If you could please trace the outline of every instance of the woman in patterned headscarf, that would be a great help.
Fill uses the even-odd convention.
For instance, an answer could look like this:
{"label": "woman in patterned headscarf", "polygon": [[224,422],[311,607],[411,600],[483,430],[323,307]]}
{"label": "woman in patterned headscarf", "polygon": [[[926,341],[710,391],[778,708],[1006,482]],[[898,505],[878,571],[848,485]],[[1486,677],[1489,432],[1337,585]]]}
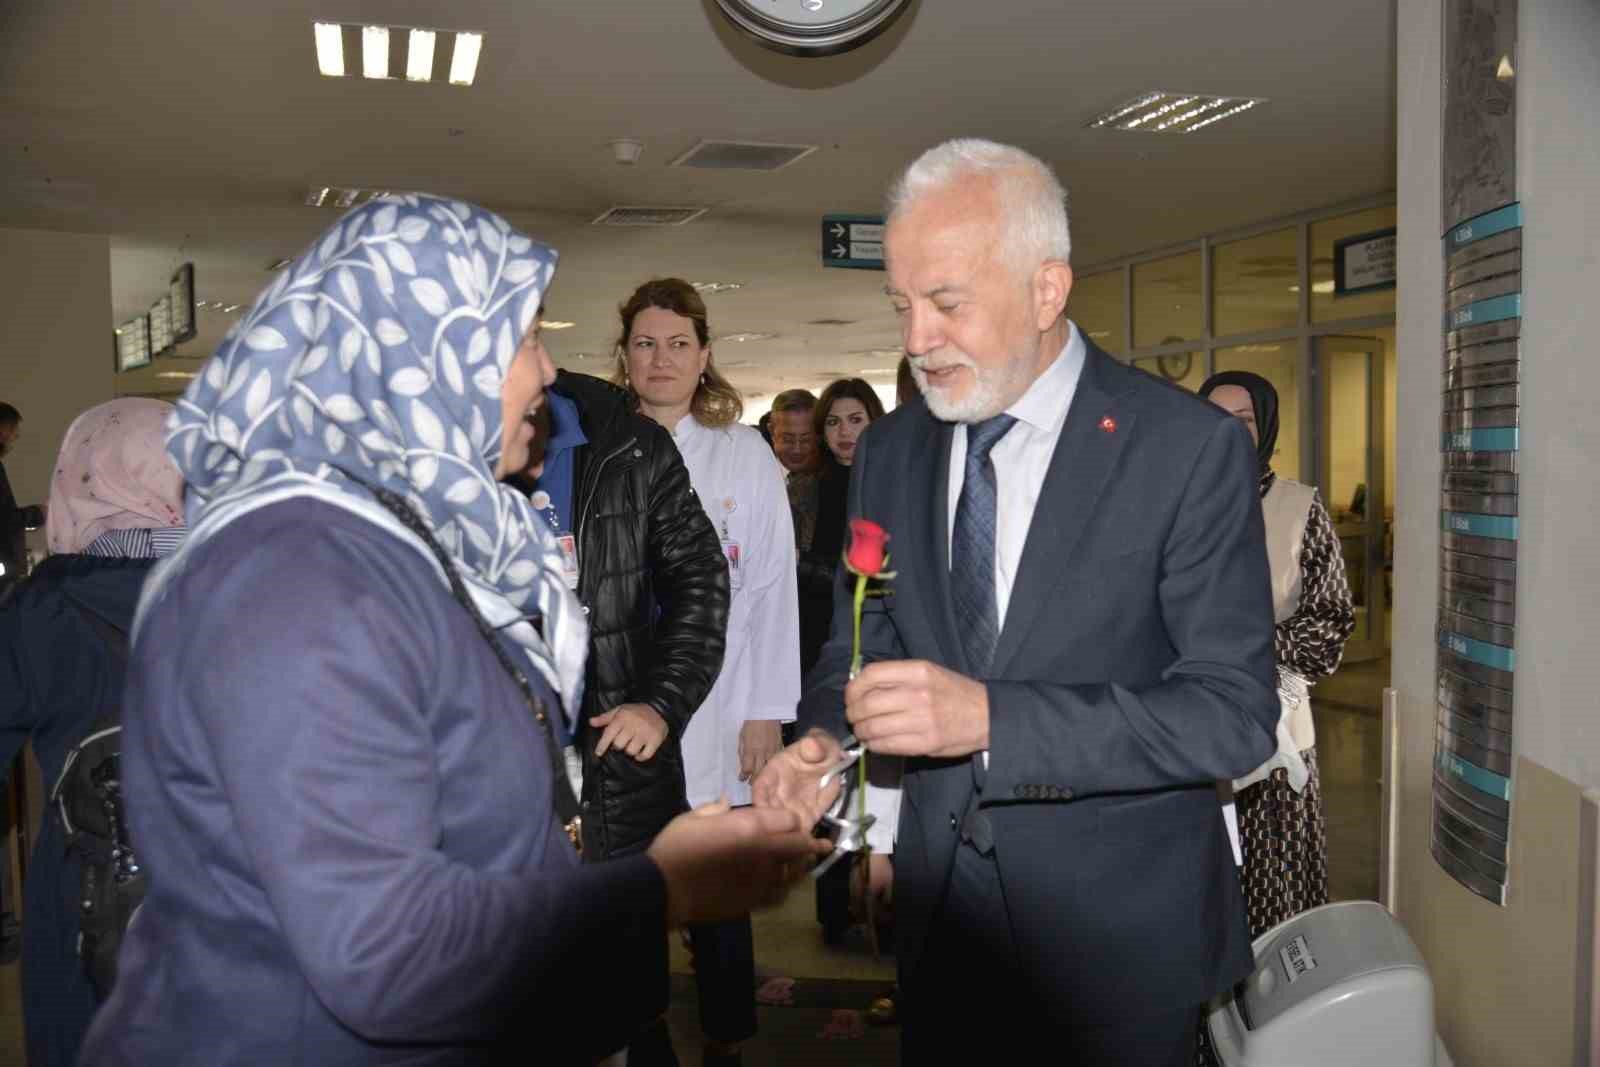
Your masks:
{"label": "woman in patterned headscarf", "polygon": [[85,1064],[452,1063],[493,1057],[497,1042],[515,1042],[552,1062],[579,1062],[619,1047],[665,1008],[665,928],[685,921],[736,914],[781,892],[812,845],[796,822],[755,822],[747,812],[681,816],[644,855],[581,867],[571,841],[576,805],[563,748],[582,678],[587,633],[548,529],[499,477],[527,465],[532,416],[554,371],[536,325],[557,256],[493,215],[462,202],[413,195],[358,207],[282,271],[246,314],[178,405],[168,446],[187,480],[191,540],[151,578],[136,627],[123,755],[132,831],[153,885],[121,951],[117,986],[86,1041]]}
{"label": "woman in patterned headscarf", "polygon": [[[47,531],[51,555],[0,605],[0,786],[20,746],[31,741],[47,786],[60,779],[69,752],[104,719],[116,719],[125,672],[119,655],[100,635],[107,628],[125,633],[131,626],[141,587],[157,557],[168,555],[182,542],[182,477],[164,450],[165,425],[174,407],[154,399],[124,398],[99,405],[77,417],[65,435],[51,483]],[[73,1064],[98,1000],[79,949],[82,858],[70,846],[53,809],[47,811],[27,869],[23,957],[24,1028],[29,1063]]]}
{"label": "woman in patterned headscarf", "polygon": [[1213,374],[1198,392],[1245,422],[1258,446],[1260,485],[1277,622],[1275,644],[1282,712],[1277,730],[1279,749],[1265,765],[1233,783],[1242,856],[1242,876],[1252,938],[1303,911],[1327,902],[1326,835],[1308,688],[1338,668],[1344,644],[1354,628],[1354,614],[1339,544],[1330,518],[1315,489],[1274,473],[1271,464],[1279,428],[1277,391],[1264,377],[1241,370]]}

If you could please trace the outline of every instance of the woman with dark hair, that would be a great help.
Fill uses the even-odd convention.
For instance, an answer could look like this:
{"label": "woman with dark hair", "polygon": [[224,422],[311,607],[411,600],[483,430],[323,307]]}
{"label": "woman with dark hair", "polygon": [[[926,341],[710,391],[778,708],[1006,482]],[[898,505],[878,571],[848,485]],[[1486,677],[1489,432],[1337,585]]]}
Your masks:
{"label": "woman with dark hair", "polygon": [[1243,881],[1252,938],[1303,911],[1327,902],[1326,837],[1309,688],[1338,668],[1345,642],[1355,626],[1353,609],[1337,535],[1316,489],[1274,473],[1271,463],[1278,433],[1278,394],[1264,377],[1240,370],[1214,374],[1202,384],[1198,393],[1243,421],[1257,444],[1260,468],[1259,488],[1265,522],[1276,619],[1275,647],[1282,713],[1277,727],[1279,750],[1260,768],[1232,783],[1237,812]]}
{"label": "woman with dark hair", "polygon": [[[865,380],[854,378],[835,380],[824,389],[813,413],[817,437],[824,445],[819,473],[817,526],[812,549],[802,567],[812,576],[807,585],[808,591],[821,584],[831,604],[845,539],[848,486],[858,438],[872,422],[886,414],[879,396]],[[870,923],[869,937],[875,935],[880,916],[878,905],[887,905],[892,883],[892,856],[899,813],[902,760],[878,755],[870,760],[866,804],[875,821],[868,832],[869,852],[855,856],[851,865],[838,867],[818,881],[817,906],[827,942],[840,943],[853,915]],[[891,1022],[895,1013],[892,993],[874,999],[867,1013],[874,1021]],[[812,663],[821,648],[812,650]]]}
{"label": "woman with dark hair", "polygon": [[823,622],[820,626],[808,628],[802,651],[802,671],[810,670],[828,636],[835,577],[842,553],[846,524],[846,503],[850,469],[857,439],[870,423],[884,414],[883,406],[875,391],[861,378],[835,380],[826,387],[812,411],[812,421],[819,454],[816,476],[816,515],[812,543],[800,562],[806,602],[814,606]]}
{"label": "woman with dark hair", "polygon": [[[688,469],[690,480],[718,535],[727,564],[731,596],[723,667],[710,693],[691,717],[681,740],[689,803],[697,805],[725,798],[736,806],[750,804],[750,781],[781,747],[781,722],[793,720],[800,690],[798,600],[796,595],[794,532],[781,465],[757,432],[738,422],[743,406],[738,392],[715,368],[705,302],[692,286],[679,278],[647,281],[621,307],[616,380],[631,392],[640,411],[670,431]],[[754,950],[749,916],[723,923],[690,926],[708,1063],[738,1063],[740,1044],[756,1032]]]}
{"label": "woman with dark hair", "polygon": [[132,837],[154,878],[122,944],[116,988],[91,1025],[81,1063],[430,1065],[501,1061],[531,1049],[545,1062],[584,1063],[622,1048],[667,1007],[666,929],[727,918],[779,895],[814,848],[799,821],[757,823],[754,812],[703,811],[674,818],[643,853],[585,866],[567,746],[582,688],[589,633],[548,525],[501,479],[528,466],[533,418],[555,373],[536,324],[557,256],[491,213],[459,201],[416,194],[372,200],[344,216],[272,280],[179,401],[166,448],[186,481],[190,538],[149,577],[132,641],[121,764]]}

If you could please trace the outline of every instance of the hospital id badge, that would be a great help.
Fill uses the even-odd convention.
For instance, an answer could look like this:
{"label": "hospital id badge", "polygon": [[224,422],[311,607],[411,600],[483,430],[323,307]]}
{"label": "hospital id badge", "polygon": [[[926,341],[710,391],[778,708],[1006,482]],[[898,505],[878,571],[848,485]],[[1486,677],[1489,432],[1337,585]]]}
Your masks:
{"label": "hospital id badge", "polygon": [[734,540],[722,539],[721,544],[724,555],[728,563],[729,573],[730,591],[738,591],[742,585],[742,555],[740,542]]}
{"label": "hospital id badge", "polygon": [[570,591],[576,591],[579,583],[579,571],[575,536],[571,534],[563,534],[557,538],[557,543],[561,553],[563,576]]}

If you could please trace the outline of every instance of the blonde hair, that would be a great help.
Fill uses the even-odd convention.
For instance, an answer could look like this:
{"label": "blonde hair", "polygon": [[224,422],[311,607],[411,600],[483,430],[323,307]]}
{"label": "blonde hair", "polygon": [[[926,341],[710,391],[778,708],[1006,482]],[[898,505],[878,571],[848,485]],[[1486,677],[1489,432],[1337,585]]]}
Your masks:
{"label": "blonde hair", "polygon": [[[663,278],[649,281],[640,286],[619,309],[621,332],[615,347],[616,365],[612,381],[626,388],[637,405],[638,397],[629,380],[627,369],[627,345],[634,320],[641,311],[654,307],[691,319],[699,343],[703,349],[709,345],[710,337],[706,307],[702,298],[690,283],[678,278]],[[743,401],[740,393],[715,367],[713,356],[708,352],[706,367],[696,385],[690,408],[691,414],[704,426],[718,428],[737,422],[743,414]]]}

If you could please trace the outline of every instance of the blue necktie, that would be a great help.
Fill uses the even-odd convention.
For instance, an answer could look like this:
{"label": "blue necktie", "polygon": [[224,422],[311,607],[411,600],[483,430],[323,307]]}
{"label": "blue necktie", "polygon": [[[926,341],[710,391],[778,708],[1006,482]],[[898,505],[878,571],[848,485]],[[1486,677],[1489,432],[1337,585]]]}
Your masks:
{"label": "blue necktie", "polygon": [[956,511],[952,541],[951,568],[951,589],[958,620],[966,629],[970,645],[971,661],[975,674],[981,679],[990,667],[999,633],[995,580],[997,501],[996,474],[989,453],[1016,420],[1013,416],[1001,414],[967,426],[967,449],[965,473]]}

